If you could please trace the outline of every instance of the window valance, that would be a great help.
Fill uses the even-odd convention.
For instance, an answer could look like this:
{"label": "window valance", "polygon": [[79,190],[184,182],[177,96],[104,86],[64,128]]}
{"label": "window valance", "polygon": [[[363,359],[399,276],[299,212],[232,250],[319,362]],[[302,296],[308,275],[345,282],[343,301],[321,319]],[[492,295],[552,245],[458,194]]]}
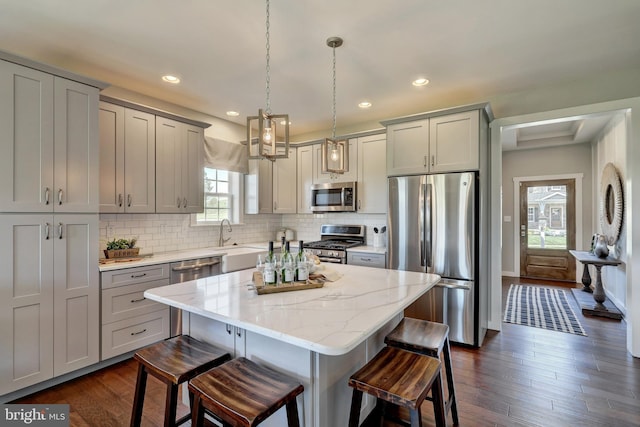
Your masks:
{"label": "window valance", "polygon": [[246,148],[244,145],[205,136],[205,166],[213,168],[248,174],[248,162]]}

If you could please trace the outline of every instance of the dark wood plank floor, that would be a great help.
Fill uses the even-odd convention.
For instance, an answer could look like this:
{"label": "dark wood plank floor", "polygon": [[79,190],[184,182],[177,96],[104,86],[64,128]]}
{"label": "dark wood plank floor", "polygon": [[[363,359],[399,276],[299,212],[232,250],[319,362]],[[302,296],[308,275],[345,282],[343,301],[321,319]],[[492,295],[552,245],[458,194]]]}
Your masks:
{"label": "dark wood plank floor", "polygon": [[[569,297],[574,310],[587,333],[587,337],[504,323],[501,333],[489,332],[481,349],[471,349],[453,345],[452,353],[461,426],[640,426],[640,359],[635,359],[626,351],[626,324],[622,321],[583,316],[574,299]],[[136,365],[130,360],[19,400],[15,403],[67,403],[71,405],[71,426],[128,426],[136,376]],[[158,381],[150,377],[142,426],[161,426],[164,410],[164,386]],[[503,278],[503,291],[505,295],[510,283],[526,283],[538,285],[567,287],[571,285],[561,283]],[[423,420],[425,426],[435,426],[429,402],[425,402]],[[181,404],[179,414],[185,414],[189,409]],[[394,425],[385,422],[384,426]]]}

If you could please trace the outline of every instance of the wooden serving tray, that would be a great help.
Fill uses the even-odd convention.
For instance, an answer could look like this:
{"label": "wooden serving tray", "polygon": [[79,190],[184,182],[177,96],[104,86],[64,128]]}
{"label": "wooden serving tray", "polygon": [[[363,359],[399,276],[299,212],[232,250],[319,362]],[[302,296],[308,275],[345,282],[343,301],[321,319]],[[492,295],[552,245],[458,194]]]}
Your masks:
{"label": "wooden serving tray", "polygon": [[277,293],[309,289],[318,288],[322,288],[325,280],[322,276],[315,275],[314,277],[310,277],[306,282],[295,282],[291,284],[282,284],[278,286],[265,286],[262,273],[256,270],[253,274],[253,283],[255,284],[255,288],[258,295]]}

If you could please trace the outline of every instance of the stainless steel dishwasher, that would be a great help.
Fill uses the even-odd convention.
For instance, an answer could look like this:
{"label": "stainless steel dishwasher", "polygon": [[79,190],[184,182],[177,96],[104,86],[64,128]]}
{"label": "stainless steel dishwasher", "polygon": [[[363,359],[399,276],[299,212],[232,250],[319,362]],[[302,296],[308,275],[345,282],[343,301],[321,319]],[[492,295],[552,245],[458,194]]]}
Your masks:
{"label": "stainless steel dishwasher", "polygon": [[[170,263],[170,284],[182,283],[188,281],[214,276],[220,274],[221,260],[220,256],[202,258],[185,260],[178,262]],[[182,310],[177,308],[171,307],[170,316],[170,336],[173,337],[182,334]]]}

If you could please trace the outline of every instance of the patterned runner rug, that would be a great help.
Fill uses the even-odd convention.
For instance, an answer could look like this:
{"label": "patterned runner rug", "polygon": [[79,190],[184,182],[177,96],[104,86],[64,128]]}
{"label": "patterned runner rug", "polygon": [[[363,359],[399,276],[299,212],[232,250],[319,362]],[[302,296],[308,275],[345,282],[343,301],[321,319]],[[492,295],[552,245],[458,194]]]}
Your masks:
{"label": "patterned runner rug", "polygon": [[568,302],[565,292],[560,289],[556,289],[532,286],[511,284],[508,293],[505,312],[503,320],[505,322],[586,336],[587,335]]}

